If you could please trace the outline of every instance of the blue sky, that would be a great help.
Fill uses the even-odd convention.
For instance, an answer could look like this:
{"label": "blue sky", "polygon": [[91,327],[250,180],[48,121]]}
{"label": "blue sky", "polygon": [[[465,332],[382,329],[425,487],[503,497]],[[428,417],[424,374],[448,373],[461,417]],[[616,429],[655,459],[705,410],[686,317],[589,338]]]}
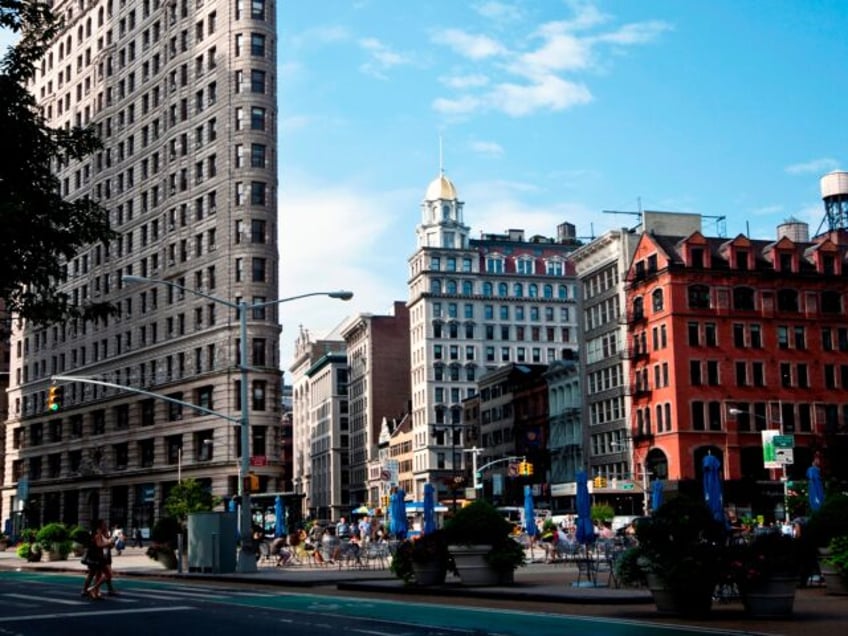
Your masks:
{"label": "blue sky", "polygon": [[[599,235],[610,228],[635,225],[634,216],[606,214],[602,210],[684,211],[724,217],[727,236],[749,231],[756,238],[774,237],[777,224],[792,216],[809,222],[814,234],[823,218],[818,179],[828,171],[845,168],[848,38],[848,5],[838,1],[773,2],[730,0],[471,1],[396,2],[391,0],[325,1],[316,3],[280,2],[279,17],[282,290],[286,292],[347,286],[357,293],[350,309],[382,313],[393,299],[406,298],[407,259],[415,248],[415,230],[426,185],[438,174],[440,135],[446,173],[455,183],[473,234],[517,228],[552,237],[561,221],[575,222],[579,236]],[[284,342],[301,323],[319,333],[341,310],[322,299],[308,306],[286,307]],[[716,221],[705,219],[705,233],[718,235]]]}
{"label": "blue sky", "polygon": [[[475,234],[519,228],[553,237],[558,222],[574,222],[581,238],[635,223],[634,216],[605,214],[602,210],[664,210],[726,217],[727,236],[749,231],[756,238],[774,237],[776,226],[791,215],[809,222],[814,233],[823,217],[818,178],[833,169],[846,169],[848,82],[846,78],[848,7],[844,1],[680,0],[514,1],[278,0],[278,18],[281,296],[347,287],[357,295],[349,304],[320,297],[282,305],[282,361],[286,368],[300,324],[319,336],[353,312],[386,313],[393,300],[406,300],[407,260],[414,250],[421,200],[428,184],[439,172],[441,136],[444,168],[465,203],[465,220]],[[705,219],[705,233],[718,234],[714,219]]]}

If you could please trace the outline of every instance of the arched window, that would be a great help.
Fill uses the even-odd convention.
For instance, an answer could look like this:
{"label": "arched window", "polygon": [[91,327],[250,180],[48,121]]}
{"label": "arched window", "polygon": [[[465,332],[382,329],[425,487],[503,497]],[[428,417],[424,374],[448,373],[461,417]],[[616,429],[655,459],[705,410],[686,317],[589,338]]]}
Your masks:
{"label": "arched window", "polygon": [[704,285],[691,285],[688,289],[688,303],[690,308],[706,309],[710,308],[710,290],[708,286]]}
{"label": "arched window", "polygon": [[821,311],[825,313],[841,313],[841,293],[834,291],[823,291],[821,295]]}
{"label": "arched window", "polygon": [[448,294],[456,295],[457,291],[457,282],[454,280],[448,280],[446,290]]}
{"label": "arched window", "polygon": [[491,297],[493,294],[493,287],[492,283],[488,282],[484,282],[483,287],[483,295],[487,297]]}
{"label": "arched window", "polygon": [[504,282],[502,282],[498,284],[498,296],[503,297],[509,296],[508,295],[508,284]]}
{"label": "arched window", "polygon": [[633,299],[632,312],[632,316],[631,316],[633,320],[640,320],[644,318],[644,302],[642,297],[637,297]]}
{"label": "arched window", "polygon": [[755,294],[754,289],[747,287],[735,287],[733,290],[733,306],[734,310],[745,311],[753,311],[755,308]]}
{"label": "arched window", "polygon": [[537,298],[538,296],[538,285],[534,283],[532,283],[528,285],[528,296],[531,298]]}
{"label": "arched window", "polygon": [[654,312],[658,312],[663,310],[664,306],[664,294],[662,289],[655,289],[652,293],[652,307]]}
{"label": "arched window", "polygon": [[514,296],[519,298],[524,296],[523,295],[523,285],[520,283],[515,283],[513,287],[513,292]]}
{"label": "arched window", "polygon": [[468,296],[473,295],[473,285],[472,281],[464,280],[462,283],[463,294]]}
{"label": "arched window", "polygon": [[431,290],[430,290],[432,294],[441,294],[442,288],[442,284],[441,279],[432,279],[431,282]]}
{"label": "arched window", "polygon": [[547,299],[552,299],[553,297],[553,286],[549,284],[545,284],[543,287],[543,297]]}
{"label": "arched window", "polygon": [[559,285],[558,288],[558,297],[561,299],[567,299],[568,297],[568,289],[566,285]]}
{"label": "arched window", "polygon": [[796,312],[799,310],[798,299],[798,294],[796,290],[792,289],[780,289],[777,294],[777,305],[779,311],[790,312]]}

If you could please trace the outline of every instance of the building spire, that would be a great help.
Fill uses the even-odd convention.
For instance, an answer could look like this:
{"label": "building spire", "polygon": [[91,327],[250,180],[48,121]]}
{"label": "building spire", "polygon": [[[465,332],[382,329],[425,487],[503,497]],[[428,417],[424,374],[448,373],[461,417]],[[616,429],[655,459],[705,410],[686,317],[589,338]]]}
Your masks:
{"label": "building spire", "polygon": [[440,176],[444,176],[445,172],[444,170],[443,155],[443,139],[441,134],[439,134],[439,172]]}

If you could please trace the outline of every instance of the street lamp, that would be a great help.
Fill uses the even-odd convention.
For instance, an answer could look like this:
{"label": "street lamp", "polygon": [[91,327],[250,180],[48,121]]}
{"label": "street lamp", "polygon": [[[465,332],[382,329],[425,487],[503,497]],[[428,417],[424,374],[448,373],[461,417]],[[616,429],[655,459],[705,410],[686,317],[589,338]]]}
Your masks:
{"label": "street lamp", "polygon": [[[790,514],[788,502],[789,493],[788,485],[787,464],[781,461],[782,469],[781,481],[783,488],[784,521],[787,525],[790,520]],[[758,413],[754,413],[734,407],[730,407],[727,412],[732,415],[740,415],[751,416],[762,419],[768,426],[771,422],[766,416]],[[779,433],[783,434],[783,428],[782,411],[781,418],[777,421]]]}
{"label": "street lamp", "polygon": [[343,290],[328,292],[311,292],[280,299],[249,304],[243,300],[235,302],[222,298],[166,280],[125,274],[122,278],[123,283],[142,283],[162,285],[198,296],[223,305],[235,310],[239,319],[240,333],[239,349],[241,418],[240,419],[241,459],[239,467],[239,492],[241,496],[240,532],[241,542],[241,549],[239,553],[237,568],[240,573],[256,572],[256,559],[253,551],[251,527],[252,523],[249,490],[244,486],[249,472],[249,459],[248,452],[250,436],[248,396],[247,319],[248,312],[274,305],[313,296],[325,296],[346,301],[353,297],[353,292]]}

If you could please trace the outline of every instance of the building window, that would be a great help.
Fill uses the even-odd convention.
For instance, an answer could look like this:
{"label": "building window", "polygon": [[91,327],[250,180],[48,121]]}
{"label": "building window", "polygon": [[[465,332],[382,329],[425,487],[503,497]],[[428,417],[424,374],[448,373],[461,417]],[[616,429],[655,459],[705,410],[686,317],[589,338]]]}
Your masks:
{"label": "building window", "polygon": [[652,304],[654,312],[659,312],[663,310],[664,304],[664,298],[662,289],[655,289],[652,293]]}
{"label": "building window", "polygon": [[690,368],[690,382],[692,386],[700,386],[702,382],[701,371],[701,362],[697,360],[690,360],[689,364]]}
{"label": "building window", "polygon": [[251,88],[251,92],[263,94],[266,92],[266,75],[265,71],[254,69],[252,69],[250,73]]}
{"label": "building window", "polygon": [[733,306],[735,310],[742,311],[753,311],[755,308],[755,293],[753,289],[746,287],[737,287],[733,289]]}
{"label": "building window", "polygon": [[701,431],[705,430],[704,409],[704,403],[701,401],[692,401],[692,430]]}
{"label": "building window", "polygon": [[688,303],[690,308],[697,309],[710,309],[710,292],[709,287],[702,285],[691,285],[688,289]]}
{"label": "building window", "polygon": [[796,290],[790,289],[780,289],[777,293],[777,306],[779,311],[788,312],[796,312],[799,310],[798,299],[798,294]]}
{"label": "building window", "polygon": [[267,382],[263,380],[258,380],[253,382],[252,389],[252,410],[257,411],[265,411],[266,409]]}
{"label": "building window", "polygon": [[841,295],[839,292],[831,291],[824,291],[821,295],[821,311],[824,313],[841,313]]}

